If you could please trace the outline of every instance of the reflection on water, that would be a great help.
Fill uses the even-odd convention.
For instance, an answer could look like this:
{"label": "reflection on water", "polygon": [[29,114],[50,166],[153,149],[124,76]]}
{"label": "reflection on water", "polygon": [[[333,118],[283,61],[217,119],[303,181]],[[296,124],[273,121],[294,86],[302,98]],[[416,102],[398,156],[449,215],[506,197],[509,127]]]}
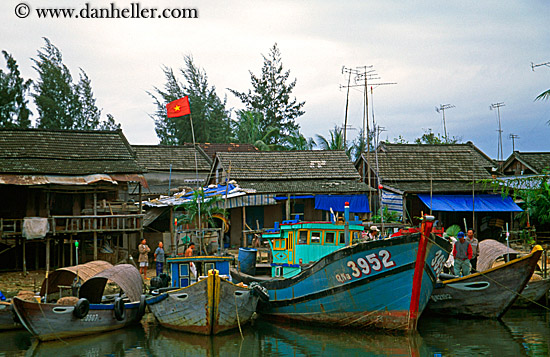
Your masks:
{"label": "reflection on water", "polygon": [[41,343],[36,342],[25,330],[0,332],[0,356],[191,356],[331,356],[335,355],[356,356],[470,356],[474,355],[531,356],[550,355],[550,313],[544,310],[510,310],[503,321],[447,318],[424,315],[419,324],[419,332],[411,334],[391,334],[349,330],[300,327],[257,320],[253,326],[243,327],[243,339],[238,331],[214,337],[194,335],[165,329],[156,324],[151,314],[146,315],[142,324],[121,330],[86,337]]}

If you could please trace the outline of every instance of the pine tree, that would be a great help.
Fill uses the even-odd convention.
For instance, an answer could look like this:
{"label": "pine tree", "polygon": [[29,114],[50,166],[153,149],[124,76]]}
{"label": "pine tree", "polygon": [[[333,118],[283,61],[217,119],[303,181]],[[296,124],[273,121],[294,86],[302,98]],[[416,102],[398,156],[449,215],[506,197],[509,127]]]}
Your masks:
{"label": "pine tree", "polygon": [[33,95],[38,111],[38,116],[37,125],[39,128],[60,129],[70,129],[74,128],[74,118],[78,116],[79,105],[78,94],[74,91],[72,77],[69,70],[62,61],[62,56],[60,50],[51,43],[49,39],[44,38],[46,44],[42,49],[38,51],[38,59],[32,59],[35,64],[34,69],[38,72],[39,78],[34,87],[35,92]]}
{"label": "pine tree", "polygon": [[120,129],[120,125],[115,122],[113,116],[108,113],[106,121],[101,119],[102,110],[97,107],[91,84],[91,80],[83,69],[80,69],[79,82],[75,84],[69,70],[62,60],[62,55],[59,49],[48,39],[44,38],[46,45],[38,53],[38,58],[32,60],[35,64],[34,69],[38,72],[40,79],[35,83],[33,96],[38,110],[39,117],[37,123],[39,128],[58,129],[73,129],[92,130],[96,129],[109,130]]}
{"label": "pine tree", "polygon": [[28,102],[26,98],[26,94],[29,90],[32,83],[32,80],[23,80],[20,73],[16,60],[6,51],[2,51],[7,63],[7,68],[8,72],[5,72],[0,69],[0,127],[9,128],[19,127],[24,128],[30,127],[31,122],[29,118],[30,112],[27,106]]}
{"label": "pine tree", "polygon": [[262,55],[264,59],[261,76],[254,75],[250,70],[251,82],[253,89],[246,93],[228,89],[245,104],[247,109],[259,112],[264,116],[260,126],[260,131],[264,135],[272,128],[277,128],[280,133],[276,136],[272,136],[273,141],[269,144],[277,143],[283,140],[284,136],[288,135],[298,129],[299,125],[294,121],[300,116],[304,114],[303,107],[306,102],[297,102],[296,98],[291,99],[291,95],[296,83],[296,79],[289,83],[290,70],[284,71],[280,52],[276,42],[271,49],[267,57]]}
{"label": "pine tree", "polygon": [[215,86],[210,86],[205,71],[195,64],[192,56],[188,55],[183,58],[185,66],[179,70],[186,83],[181,82],[176,76],[173,69],[168,67],[163,67],[166,82],[163,89],[154,86],[154,92],[147,92],[153,99],[156,109],[155,113],[149,116],[155,121],[155,130],[162,145],[179,145],[192,142],[192,136],[190,120],[187,116],[174,118],[166,118],[166,103],[188,95],[194,128],[196,142],[206,142],[221,143],[230,141],[232,134],[229,112],[226,108],[226,98],[222,99],[217,95]]}

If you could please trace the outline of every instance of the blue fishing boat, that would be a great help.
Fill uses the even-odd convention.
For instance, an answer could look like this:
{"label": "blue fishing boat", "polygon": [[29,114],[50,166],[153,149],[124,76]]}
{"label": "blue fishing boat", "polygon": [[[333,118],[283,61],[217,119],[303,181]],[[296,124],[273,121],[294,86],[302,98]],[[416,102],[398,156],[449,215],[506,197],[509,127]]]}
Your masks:
{"label": "blue fishing boat", "polygon": [[[411,330],[416,329],[417,320],[427,304],[434,288],[438,274],[442,271],[443,265],[447,259],[450,246],[449,242],[431,232],[433,222],[424,218],[420,232],[387,239],[360,243],[349,246],[351,229],[346,229],[344,247],[325,255],[306,269],[289,278],[274,278],[261,283],[269,292],[269,301],[258,303],[258,310],[262,315],[281,320],[296,320],[309,323],[359,328],[380,328],[394,330]],[[277,250],[272,250],[275,257]],[[326,239],[323,234],[320,239]]]}
{"label": "blue fishing boat", "polygon": [[256,309],[260,293],[267,297],[267,292],[263,292],[259,286],[255,288],[233,284],[229,274],[229,264],[235,259],[231,257],[205,256],[196,257],[173,257],[167,259],[172,277],[172,290],[162,292],[146,300],[150,310],[162,326],[176,330],[208,335],[215,335],[242,325],[250,321]]}

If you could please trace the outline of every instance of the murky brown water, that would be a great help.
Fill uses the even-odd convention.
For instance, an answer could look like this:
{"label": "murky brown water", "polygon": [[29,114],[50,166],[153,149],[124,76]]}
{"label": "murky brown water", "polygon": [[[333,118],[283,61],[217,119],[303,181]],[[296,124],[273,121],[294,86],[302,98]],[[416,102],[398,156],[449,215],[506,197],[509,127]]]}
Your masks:
{"label": "murky brown water", "polygon": [[37,343],[23,330],[0,333],[0,356],[338,356],[474,356],[478,355],[495,356],[550,356],[550,312],[542,309],[513,309],[506,314],[503,321],[444,318],[424,315],[420,322],[418,333],[407,335],[333,329],[297,327],[291,325],[273,324],[265,321],[257,320],[254,325],[243,327],[243,339],[238,331],[214,337],[200,336],[173,331],[162,328],[156,324],[152,315],[148,314],[142,324],[119,331],[63,341]]}

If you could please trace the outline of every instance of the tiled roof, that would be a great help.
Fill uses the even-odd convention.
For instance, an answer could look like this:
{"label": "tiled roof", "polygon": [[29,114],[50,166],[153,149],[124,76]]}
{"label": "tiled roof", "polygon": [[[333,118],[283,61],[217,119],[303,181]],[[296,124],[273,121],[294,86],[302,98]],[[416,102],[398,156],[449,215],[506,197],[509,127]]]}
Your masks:
{"label": "tiled roof", "polygon": [[416,181],[392,181],[388,180],[384,181],[382,185],[397,189],[403,192],[426,193],[432,192],[435,193],[444,193],[458,192],[456,193],[471,192],[474,187],[476,192],[481,191],[485,191],[491,187],[477,181],[473,186],[472,181],[447,181],[443,182],[439,181]]}
{"label": "tiled roof", "polygon": [[364,183],[351,180],[337,180],[339,179],[327,180],[312,179],[310,180],[277,180],[259,181],[247,180],[237,181],[240,187],[247,189],[255,189],[259,193],[282,193],[303,194],[326,193],[324,194],[335,193],[358,193],[367,192],[371,189]]}
{"label": "tiled roof", "polygon": [[226,171],[231,165],[230,178],[238,181],[247,180],[289,180],[312,179],[319,180],[326,179],[359,180],[360,176],[347,156],[343,151],[324,151],[314,150],[309,151],[251,152],[233,153],[219,152],[216,157]]}
{"label": "tiled roof", "polygon": [[[534,170],[538,174],[542,173],[543,169],[550,169],[550,152],[520,152],[516,151],[511,155],[518,160]],[[510,159],[505,162],[508,164]]]}
{"label": "tiled roof", "polygon": [[209,157],[213,159],[217,152],[255,152],[259,150],[253,145],[251,144],[227,143],[199,143],[199,145]]}
{"label": "tiled roof", "polygon": [[131,148],[121,131],[87,131],[65,130],[25,129],[0,129],[0,173],[25,174],[83,175],[105,173],[143,173],[143,168],[138,165]]}
{"label": "tiled roof", "polygon": [[195,171],[195,152],[197,160],[197,168],[201,171],[209,171],[211,166],[211,162],[209,158],[199,146],[195,151],[192,145],[176,146],[152,145],[132,145],[133,150],[135,151],[138,163],[144,167],[149,171],[164,171],[168,172],[170,169],[170,164],[172,164],[172,170],[177,171]]}
{"label": "tiled roof", "polygon": [[[486,179],[491,179],[491,170],[496,164],[472,144],[465,144],[428,145],[420,144],[382,144],[377,153],[379,175],[383,183],[407,192],[425,192],[430,189],[430,181],[437,186],[437,191],[454,191],[471,190],[470,182]],[[364,159],[368,158],[370,166],[376,171],[376,153],[363,154]]]}

